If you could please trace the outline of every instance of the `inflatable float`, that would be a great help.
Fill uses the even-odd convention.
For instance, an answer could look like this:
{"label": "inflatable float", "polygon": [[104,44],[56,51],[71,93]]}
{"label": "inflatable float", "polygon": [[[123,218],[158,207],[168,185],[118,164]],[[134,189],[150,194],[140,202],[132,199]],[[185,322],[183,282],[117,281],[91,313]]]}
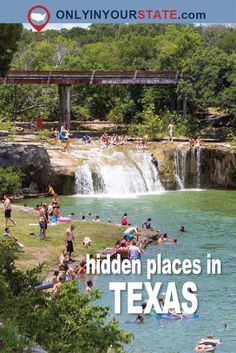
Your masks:
{"label": "inflatable float", "polygon": [[46,281],[48,282],[43,282],[43,283],[35,287],[36,290],[40,291],[48,289],[53,288],[54,284],[52,281]]}
{"label": "inflatable float", "polygon": [[183,313],[178,315],[174,315],[170,313],[166,313],[168,314],[156,314],[156,317],[159,319],[165,319],[169,320],[176,319],[188,319],[192,318],[196,319],[199,318],[199,314],[195,313],[196,314],[187,314]]}
{"label": "inflatable float", "polygon": [[71,222],[71,218],[67,217],[58,217],[57,219],[57,223],[67,223]]}
{"label": "inflatable float", "polygon": [[215,351],[215,346],[209,345],[197,345],[194,350],[197,353],[199,352],[200,353],[200,352],[205,353],[203,352],[208,353],[214,353]]}
{"label": "inflatable float", "polygon": [[220,339],[216,339],[212,336],[208,336],[207,338],[204,338],[200,340],[194,350],[196,353],[201,352],[210,353],[214,353],[217,345],[221,344],[221,340]]}

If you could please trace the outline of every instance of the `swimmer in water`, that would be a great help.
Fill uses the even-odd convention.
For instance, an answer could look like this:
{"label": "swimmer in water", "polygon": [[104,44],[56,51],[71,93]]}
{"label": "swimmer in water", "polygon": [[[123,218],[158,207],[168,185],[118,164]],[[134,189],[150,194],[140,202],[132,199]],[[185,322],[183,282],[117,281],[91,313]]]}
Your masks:
{"label": "swimmer in water", "polygon": [[139,323],[143,323],[144,322],[144,318],[143,315],[138,315],[135,321],[135,322]]}
{"label": "swimmer in water", "polygon": [[87,287],[85,289],[86,294],[87,293],[91,293],[93,289],[93,284],[92,280],[88,280],[87,283]]}
{"label": "swimmer in water", "polygon": [[159,298],[158,302],[159,300],[159,304],[160,308],[163,312],[164,304],[164,299],[163,298]]}
{"label": "swimmer in water", "polygon": [[145,309],[147,305],[148,304],[144,302],[144,303],[141,304],[142,310],[142,314],[139,314],[136,319],[135,322],[144,322],[144,317]]}
{"label": "swimmer in water", "polygon": [[181,225],[178,230],[180,232],[186,232],[185,227],[182,225]]}

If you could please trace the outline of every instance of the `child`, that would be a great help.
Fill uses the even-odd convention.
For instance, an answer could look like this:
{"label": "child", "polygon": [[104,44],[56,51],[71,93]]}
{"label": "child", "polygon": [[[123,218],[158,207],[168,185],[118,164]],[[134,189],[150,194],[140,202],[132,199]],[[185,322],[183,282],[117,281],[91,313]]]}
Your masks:
{"label": "child", "polygon": [[92,280],[88,280],[87,282],[87,286],[85,290],[86,293],[90,293],[93,289],[93,284]]}

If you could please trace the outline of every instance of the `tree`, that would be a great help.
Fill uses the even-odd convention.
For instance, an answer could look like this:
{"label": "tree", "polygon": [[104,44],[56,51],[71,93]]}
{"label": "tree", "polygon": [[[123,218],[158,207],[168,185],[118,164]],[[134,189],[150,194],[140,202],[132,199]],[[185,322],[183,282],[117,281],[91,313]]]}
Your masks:
{"label": "tree", "polygon": [[233,29],[231,29],[227,31],[218,42],[217,44],[219,48],[227,52],[228,53],[235,52],[236,50],[236,31]]}
{"label": "tree", "polygon": [[5,76],[7,72],[8,71],[14,54],[17,49],[17,43],[20,38],[23,27],[21,24],[0,24],[0,76]]}
{"label": "tree", "polygon": [[228,77],[233,68],[228,55],[223,51],[217,48],[201,48],[195,52],[195,54],[186,61],[184,72],[186,72],[190,77],[186,80],[182,80],[178,88],[179,96],[187,98],[189,106],[191,106],[193,110],[201,110],[211,106],[222,107],[222,103],[220,97],[225,88],[229,87],[230,83]]}
{"label": "tree", "polygon": [[233,54],[229,59],[230,61],[230,65],[231,69],[227,78],[230,84],[221,92],[220,97],[222,106],[226,109],[236,117],[236,98],[235,100],[236,94],[236,54]]}
{"label": "tree", "polygon": [[0,168],[0,195],[6,194],[11,195],[20,195],[22,192],[22,173],[19,171],[15,171],[13,168],[9,167],[7,168]]}
{"label": "tree", "polygon": [[[108,321],[109,308],[100,306],[93,302],[100,297],[100,293],[96,290],[89,295],[81,293],[78,288],[78,282],[74,281],[70,281],[63,284],[56,295],[53,295],[35,290],[37,279],[42,269],[42,266],[23,272],[15,268],[14,259],[14,252],[5,246],[4,241],[0,241],[0,292],[1,296],[0,307],[0,321],[14,329],[24,340],[25,344],[34,343],[38,344],[49,353],[105,353],[111,345],[116,349],[116,352],[124,352],[123,344],[130,342],[131,336],[118,328],[118,323],[114,318]],[[0,342],[3,337],[0,329]]]}

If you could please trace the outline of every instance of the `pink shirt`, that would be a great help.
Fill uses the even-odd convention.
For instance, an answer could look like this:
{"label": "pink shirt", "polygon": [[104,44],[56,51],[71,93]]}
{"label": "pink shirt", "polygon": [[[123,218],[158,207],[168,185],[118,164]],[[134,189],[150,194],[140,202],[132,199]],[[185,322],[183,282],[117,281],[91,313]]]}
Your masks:
{"label": "pink shirt", "polygon": [[126,216],[122,216],[121,221],[122,226],[123,225],[127,225],[127,217]]}

